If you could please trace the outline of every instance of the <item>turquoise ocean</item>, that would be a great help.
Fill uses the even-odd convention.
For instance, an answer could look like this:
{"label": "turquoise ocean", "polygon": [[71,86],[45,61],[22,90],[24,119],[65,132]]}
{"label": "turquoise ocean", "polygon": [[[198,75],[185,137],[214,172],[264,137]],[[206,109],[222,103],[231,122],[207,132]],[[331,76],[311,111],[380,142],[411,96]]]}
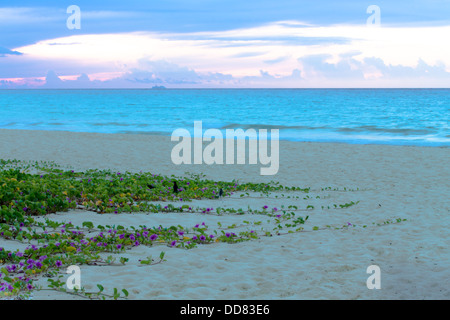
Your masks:
{"label": "turquoise ocean", "polygon": [[203,130],[213,128],[222,130],[231,129],[279,129],[281,139],[299,141],[431,146],[450,146],[450,89],[146,89],[130,90],[0,90],[0,128],[9,129],[110,133],[171,135],[175,129],[183,128],[193,132],[194,121],[202,121]]}

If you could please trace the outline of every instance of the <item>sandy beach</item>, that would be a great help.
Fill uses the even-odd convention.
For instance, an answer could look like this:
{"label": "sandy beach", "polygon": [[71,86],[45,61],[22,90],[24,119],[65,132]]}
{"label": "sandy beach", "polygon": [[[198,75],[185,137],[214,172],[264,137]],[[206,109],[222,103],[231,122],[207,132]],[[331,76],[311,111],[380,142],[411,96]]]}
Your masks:
{"label": "sandy beach", "polygon": [[[238,193],[222,199],[194,200],[192,205],[201,207],[260,208],[266,205],[271,208],[294,205],[304,208],[305,204],[314,204],[314,209],[297,213],[309,217],[303,232],[267,237],[235,244],[215,243],[186,250],[161,246],[139,246],[120,255],[130,258],[125,266],[81,266],[81,282],[86,289],[95,291],[98,282],[110,293],[113,288],[128,289],[130,299],[391,299],[450,299],[450,240],[448,231],[450,226],[450,149],[443,147],[425,147],[292,142],[281,140],[279,172],[273,176],[260,176],[260,165],[174,165],[170,157],[174,142],[164,136],[9,130],[0,130],[0,159],[18,159],[26,161],[53,161],[65,168],[80,171],[92,168],[182,176],[186,173],[203,173],[209,179],[229,181],[256,182],[276,181],[285,186],[311,187],[307,201],[303,192],[263,197],[256,193],[241,198]],[[255,215],[217,215],[197,213],[174,213],[98,214],[80,209],[46,216],[55,221],[70,221],[75,225],[81,225],[83,221],[91,221],[95,224],[119,224],[127,226],[167,226],[179,224],[190,227],[203,222],[212,230],[221,225],[241,225],[244,220],[254,222],[265,219]],[[370,275],[365,271],[370,265],[378,265],[381,271],[381,289],[367,289],[366,281]],[[35,291],[32,299],[79,299],[73,296],[51,291]],[[141,266],[138,261],[150,255],[157,257],[162,250],[166,253],[164,262],[151,266]],[[27,245],[2,239],[0,246],[10,250],[23,248]],[[359,202],[348,208],[336,208],[332,205],[352,202]],[[399,223],[383,224],[396,218],[407,219]],[[47,281],[44,277],[40,281],[44,286]]]}

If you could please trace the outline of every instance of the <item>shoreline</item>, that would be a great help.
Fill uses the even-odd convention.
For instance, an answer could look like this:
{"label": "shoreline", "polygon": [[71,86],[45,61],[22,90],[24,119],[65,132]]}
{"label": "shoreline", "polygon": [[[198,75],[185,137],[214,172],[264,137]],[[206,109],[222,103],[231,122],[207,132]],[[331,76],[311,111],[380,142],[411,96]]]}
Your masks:
{"label": "shoreline", "polygon": [[[216,179],[221,179],[221,174],[217,171],[222,171],[222,175],[230,180],[243,178],[242,174],[246,174],[257,181],[279,180],[285,184],[295,179],[288,172],[297,164],[294,174],[307,172],[306,168],[315,171],[321,177],[324,172],[312,164],[320,158],[328,171],[333,172],[333,165],[338,170],[352,171],[357,168],[358,172],[366,171],[366,167],[371,167],[371,162],[375,159],[384,160],[385,164],[392,160],[392,167],[410,167],[414,164],[419,167],[424,165],[428,167],[431,160],[437,169],[442,166],[441,159],[445,159],[449,153],[450,148],[444,146],[440,147],[422,146],[371,144],[354,144],[330,142],[304,142],[279,140],[280,171],[276,175],[268,176],[262,176],[258,173],[261,165],[248,165],[248,155],[245,164],[214,164],[210,165],[202,164],[186,164],[176,165],[172,163],[171,156],[172,149],[178,142],[169,141],[171,136],[128,134],[33,130],[0,129],[0,159],[9,159],[54,161],[63,165],[70,166],[78,170],[85,170],[91,168],[99,168],[138,172],[142,170],[169,175],[174,174],[180,176],[186,172],[207,174]],[[408,158],[414,163],[408,163],[404,157]],[[370,160],[364,153],[370,154]],[[378,166],[377,161],[372,164]]]}
{"label": "shoreline", "polygon": [[[399,142],[400,143],[392,143],[393,140],[384,142],[380,140],[347,139],[348,140],[300,140],[293,138],[284,138],[280,136],[278,141],[282,141],[298,143],[315,143],[334,144],[357,145],[391,146],[406,147],[418,147],[441,148],[450,148],[450,144],[436,145],[432,143],[427,143],[419,144]],[[50,132],[71,133],[88,134],[111,135],[127,135],[159,137],[171,138],[172,133],[164,132],[144,132],[140,131],[112,132],[102,132],[80,131],[57,130],[21,129],[0,128],[0,131],[37,132]],[[218,129],[223,131],[226,129]]]}
{"label": "shoreline", "polygon": [[[92,168],[137,172],[141,171],[167,175],[184,176],[185,172],[202,173],[209,179],[226,181],[259,182],[277,181],[286,186],[311,187],[310,199],[304,200],[305,194],[289,193],[283,197],[276,192],[267,199],[256,194],[241,199],[238,194],[221,200],[194,200],[193,205],[212,207],[257,208],[267,205],[277,207],[310,203],[316,205],[314,210],[298,214],[310,216],[304,232],[275,237],[267,237],[236,244],[216,244],[185,250],[167,248],[139,247],[128,252],[130,263],[124,266],[83,267],[83,284],[95,291],[95,283],[101,283],[106,288],[126,288],[130,293],[130,299],[382,299],[450,299],[449,241],[446,235],[450,226],[450,203],[448,199],[450,175],[448,164],[450,149],[445,147],[432,147],[322,143],[280,141],[280,170],[275,176],[259,176],[259,165],[174,165],[170,160],[170,152],[175,143],[168,137],[159,136],[15,130],[1,129],[0,134],[0,159],[15,159],[27,161],[54,161],[58,164],[76,171],[83,171]],[[76,226],[87,220],[102,224],[121,224],[126,226],[183,224],[189,227],[204,221],[214,229],[218,222],[228,225],[258,218],[251,215],[218,216],[199,213],[185,214],[174,213],[101,215],[80,209],[45,216],[55,221],[72,221]],[[367,269],[371,265],[378,265],[381,270],[381,290],[371,290],[366,287]],[[313,232],[313,227],[338,226],[348,223],[356,226],[369,225],[403,217],[406,222],[363,228],[325,229]],[[166,251],[167,261],[147,269],[139,265],[138,260],[152,254],[156,257],[161,250]],[[46,292],[37,292],[33,299],[59,299],[68,297]],[[334,210],[325,207],[359,200],[356,206]],[[18,242],[11,243],[0,238],[0,246],[22,246]],[[287,198],[291,195],[302,195],[299,199]]]}

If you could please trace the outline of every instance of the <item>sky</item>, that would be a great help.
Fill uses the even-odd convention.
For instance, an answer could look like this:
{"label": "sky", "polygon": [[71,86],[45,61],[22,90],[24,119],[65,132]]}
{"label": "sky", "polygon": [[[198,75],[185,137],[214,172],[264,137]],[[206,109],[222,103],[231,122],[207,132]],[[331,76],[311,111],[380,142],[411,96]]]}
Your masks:
{"label": "sky", "polygon": [[175,88],[394,88],[450,88],[450,0],[369,1],[291,0],[230,0],[226,1],[210,0],[134,0],[8,1],[0,0],[0,89],[29,88],[149,88],[156,86]]}

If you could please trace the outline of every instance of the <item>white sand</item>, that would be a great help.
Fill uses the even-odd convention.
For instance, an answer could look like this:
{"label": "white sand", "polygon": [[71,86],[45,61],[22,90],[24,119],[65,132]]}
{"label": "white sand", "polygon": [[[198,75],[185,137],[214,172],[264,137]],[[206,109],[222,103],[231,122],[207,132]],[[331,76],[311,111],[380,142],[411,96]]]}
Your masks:
{"label": "white sand", "polygon": [[[310,217],[305,226],[305,232],[271,237],[232,245],[221,243],[200,246],[191,250],[185,250],[160,246],[148,247],[140,246],[120,255],[131,259],[125,266],[81,266],[83,286],[89,291],[97,291],[96,284],[101,283],[109,293],[114,288],[129,290],[131,299],[450,299],[450,239],[448,235],[450,224],[450,148],[280,142],[280,170],[276,176],[259,176],[260,165],[225,165],[217,166],[195,165],[173,166],[169,155],[173,146],[168,137],[131,135],[5,130],[0,130],[0,159],[10,159],[54,161],[77,170],[92,168],[108,168],[123,171],[149,171],[153,173],[183,175],[186,171],[206,174],[207,178],[259,182],[274,180],[289,186],[312,187],[310,195],[321,199],[303,200],[304,193],[293,193],[301,198],[266,199],[254,193],[251,198],[232,197],[221,200],[205,200],[193,202],[193,206],[231,207],[240,208],[280,207],[295,204],[302,208],[314,202],[315,210],[297,214]],[[254,221],[264,220],[264,226],[270,226],[262,216],[218,216],[199,214],[137,214],[103,215],[78,210],[48,216],[52,219],[71,222],[78,225],[87,220],[99,224],[121,224],[126,226],[183,225],[189,228],[204,221],[213,232],[219,221],[225,226],[245,220]],[[369,290],[365,284],[369,275],[365,272],[369,265],[378,265],[381,270],[381,290]],[[150,255],[157,258],[161,251],[166,251],[166,262],[152,266],[141,266],[138,261]],[[75,297],[50,291],[40,291],[33,294],[33,299],[72,299]],[[349,229],[311,231],[314,226],[342,226],[348,222],[358,226]],[[352,201],[360,201],[358,205],[345,209],[321,209],[321,206],[346,203]],[[404,222],[380,226],[371,225],[396,217],[408,220]],[[22,248],[20,243],[0,240],[0,248]],[[321,191],[323,187],[358,189],[358,191]],[[45,286],[46,278],[40,282]]]}

